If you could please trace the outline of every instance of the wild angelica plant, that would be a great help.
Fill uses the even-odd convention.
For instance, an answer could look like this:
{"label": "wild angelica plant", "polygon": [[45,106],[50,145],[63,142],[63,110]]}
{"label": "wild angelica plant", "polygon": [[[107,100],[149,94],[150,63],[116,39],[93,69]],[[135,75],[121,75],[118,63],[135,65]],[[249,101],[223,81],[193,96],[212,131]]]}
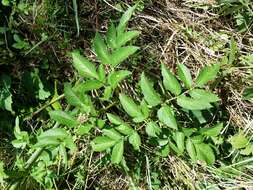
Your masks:
{"label": "wild angelica plant", "polygon": [[[131,40],[137,37],[141,33],[137,31],[127,31],[127,24],[136,7],[130,7],[121,18],[118,25],[111,24],[105,36],[97,33],[93,42],[93,48],[98,62],[98,66],[77,51],[72,52],[73,65],[81,79],[73,86],[67,82],[64,86],[64,93],[68,106],[66,110],[57,109],[49,112],[50,118],[58,123],[53,128],[38,132],[36,144],[30,144],[27,132],[20,131],[17,119],[15,131],[16,140],[13,141],[13,145],[18,148],[24,149],[28,146],[32,152],[37,149],[22,169],[32,171],[31,176],[43,186],[47,178],[47,184],[50,188],[53,183],[51,177],[45,178],[50,174],[41,172],[46,171],[46,167],[57,164],[57,158],[61,157],[61,163],[67,168],[71,166],[70,158],[77,150],[75,140],[86,135],[94,138],[90,143],[93,152],[105,152],[110,155],[112,163],[127,169],[128,162],[124,154],[126,148],[142,153],[143,145],[150,147],[153,151],[154,156],[163,157],[173,154],[187,158],[189,157],[193,162],[202,161],[208,164],[214,164],[215,156],[218,152],[218,146],[222,139],[219,135],[224,125],[217,120],[214,114],[218,107],[219,97],[207,89],[207,83],[215,79],[220,69],[220,63],[203,67],[197,77],[193,79],[190,71],[184,64],[178,64],[176,76],[165,64],[161,64],[161,80],[155,81],[151,80],[147,73],[142,73],[135,93],[139,98],[132,98],[131,93],[127,93],[121,87],[121,82],[131,77],[131,71],[121,69],[120,64],[125,61],[140,48],[130,45]],[[19,184],[14,182],[13,189],[17,188]],[[38,171],[42,174],[37,176]]]}

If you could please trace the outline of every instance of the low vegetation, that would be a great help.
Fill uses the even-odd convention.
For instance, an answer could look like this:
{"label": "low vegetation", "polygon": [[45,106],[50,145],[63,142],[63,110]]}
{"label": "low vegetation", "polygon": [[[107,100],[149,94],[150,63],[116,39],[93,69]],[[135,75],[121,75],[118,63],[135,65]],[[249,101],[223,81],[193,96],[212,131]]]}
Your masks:
{"label": "low vegetation", "polygon": [[253,3],[248,0],[235,1],[231,0],[217,1],[154,1],[150,0],[132,1],[110,1],[102,0],[82,2],[74,1],[20,1],[2,0],[0,4],[0,43],[0,128],[1,132],[0,171],[0,185],[2,189],[153,189],[251,189],[253,174],[252,108],[253,86],[252,78],[253,50]]}

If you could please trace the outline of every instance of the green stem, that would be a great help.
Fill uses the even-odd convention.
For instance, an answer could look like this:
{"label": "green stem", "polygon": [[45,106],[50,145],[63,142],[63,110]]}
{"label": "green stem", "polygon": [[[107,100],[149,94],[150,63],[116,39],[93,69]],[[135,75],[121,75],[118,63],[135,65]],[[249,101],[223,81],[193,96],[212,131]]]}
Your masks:
{"label": "green stem", "polygon": [[34,112],[29,116],[25,118],[24,117],[24,121],[25,121],[32,118],[33,117],[38,114],[46,108],[51,105],[63,98],[66,96],[63,94],[59,96],[55,99],[53,100],[52,100],[44,105],[36,111]]}
{"label": "green stem", "polygon": [[79,21],[78,16],[78,12],[77,1],[75,0],[71,1],[73,2],[73,6],[75,17],[76,26],[77,30],[77,37],[79,37],[80,31]]}

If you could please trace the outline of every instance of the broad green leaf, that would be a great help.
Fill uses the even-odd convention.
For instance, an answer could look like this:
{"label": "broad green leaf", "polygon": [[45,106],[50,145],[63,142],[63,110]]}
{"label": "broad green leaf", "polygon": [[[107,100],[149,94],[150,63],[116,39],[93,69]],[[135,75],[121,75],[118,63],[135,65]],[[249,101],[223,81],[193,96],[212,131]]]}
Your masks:
{"label": "broad green leaf", "polygon": [[78,125],[79,125],[79,123],[76,119],[66,112],[60,110],[57,110],[49,112],[50,118],[58,122],[63,125],[65,125],[69,127],[74,127]]}
{"label": "broad green leaf", "polygon": [[107,86],[104,91],[103,98],[101,99],[105,100],[109,100],[112,96],[113,92],[113,90],[111,86]]}
{"label": "broad green leaf", "polygon": [[163,82],[165,89],[170,91],[172,94],[177,95],[177,96],[181,94],[182,88],[181,90],[181,86],[180,84],[174,75],[168,70],[164,64],[162,64],[161,67],[162,74],[163,78]]}
{"label": "broad green leaf", "polygon": [[202,128],[200,129],[200,133],[203,135],[211,137],[215,137],[218,136],[223,128],[223,123],[219,123],[214,126],[210,128]]}
{"label": "broad green leaf", "polygon": [[69,83],[65,83],[64,86],[64,94],[66,98],[68,103],[71,105],[79,107],[88,112],[89,112],[91,108],[90,109],[90,105],[88,105],[89,98],[87,97],[83,97],[83,98],[80,96],[74,91]]}
{"label": "broad green leaf", "polygon": [[210,145],[203,143],[199,143],[201,144],[195,144],[195,147],[197,155],[197,160],[205,161],[208,165],[210,165],[214,164],[215,160],[215,155],[213,151],[213,150]]}
{"label": "broad green leaf", "polygon": [[105,78],[106,76],[105,72],[104,65],[100,64],[98,68],[98,74],[100,83],[101,82],[105,82]]}
{"label": "broad green leaf", "polygon": [[74,141],[74,138],[70,135],[68,135],[68,137],[63,139],[62,141],[64,141],[62,143],[64,146],[65,147],[69,149],[70,149],[70,154],[72,154],[76,151],[77,147]]}
{"label": "broad green leaf", "polygon": [[197,131],[197,129],[195,128],[182,128],[182,131],[186,137],[190,137],[193,133]]}
{"label": "broad green leaf", "polygon": [[120,20],[119,24],[117,28],[117,34],[120,35],[123,33],[124,33],[124,32],[126,29],[127,24],[131,17],[137,5],[136,5],[132,7],[129,7],[127,11],[123,14]]}
{"label": "broad green leaf", "polygon": [[82,77],[89,77],[98,79],[99,77],[96,71],[96,67],[84,57],[79,53],[79,52],[75,51],[71,53],[73,60],[73,65],[78,72]]}
{"label": "broad green leaf", "polygon": [[204,99],[203,100],[201,99],[196,99],[190,98],[182,95],[177,98],[177,104],[183,108],[190,110],[201,110],[208,109],[212,107],[212,105]]}
{"label": "broad green leaf", "polygon": [[157,140],[160,147],[161,146],[166,146],[164,145],[168,144],[169,140],[168,138],[164,139],[159,139]]}
{"label": "broad green leaf", "polygon": [[189,92],[189,93],[192,98],[196,99],[200,99],[204,100],[208,102],[216,102],[220,100],[219,97],[211,92],[205,91],[207,90],[199,89],[194,89]]}
{"label": "broad green leaf", "polygon": [[148,105],[144,99],[141,101],[140,108],[143,114],[144,118],[148,118],[150,111]]}
{"label": "broad green leaf", "polygon": [[190,89],[192,86],[192,79],[190,71],[186,66],[182,64],[178,64],[177,67],[178,71],[178,75],[180,79],[184,84],[186,88]]}
{"label": "broad green leaf", "polygon": [[97,127],[101,129],[104,128],[105,124],[105,120],[101,119],[96,119],[96,123]]}
{"label": "broad green leaf", "polygon": [[253,154],[253,144],[248,144],[245,149],[240,150],[240,154],[249,156],[249,155]]}
{"label": "broad green leaf", "polygon": [[105,136],[109,137],[109,138],[114,140],[117,141],[122,138],[121,134],[119,133],[114,129],[103,129],[102,131]]}
{"label": "broad green leaf", "polygon": [[181,155],[184,151],[185,147],[185,136],[183,132],[176,132],[174,135],[175,141],[178,149]]}
{"label": "broad green leaf", "polygon": [[196,85],[198,86],[202,86],[206,84],[208,82],[214,80],[217,75],[217,74],[220,69],[220,64],[214,64],[210,66],[205,66],[205,67],[201,69],[196,79]]}
{"label": "broad green leaf", "polygon": [[120,102],[125,111],[132,117],[134,118],[137,117],[142,117],[142,115],[141,111],[139,107],[133,100],[134,99],[132,99],[124,94],[121,93],[119,96]]}
{"label": "broad green leaf", "polygon": [[140,151],[141,139],[138,133],[137,132],[133,132],[133,134],[129,136],[129,143],[132,144],[133,148],[136,150]]}
{"label": "broad green leaf", "polygon": [[106,35],[107,39],[107,43],[110,47],[110,48],[114,49],[117,48],[117,44],[116,41],[117,37],[117,33],[115,25],[112,23],[111,23],[109,27]]}
{"label": "broad green leaf", "polygon": [[186,150],[192,161],[195,162],[197,160],[197,156],[196,151],[194,145],[189,137],[186,141]]}
{"label": "broad green leaf", "polygon": [[38,140],[46,138],[45,139],[49,138],[47,139],[54,139],[52,138],[58,139],[62,139],[67,138],[69,134],[68,133],[65,129],[61,128],[53,128],[45,131],[37,137],[38,139]]}
{"label": "broad green leaf", "polygon": [[167,157],[168,156],[170,152],[170,148],[169,144],[164,145],[166,146],[161,147],[161,149],[159,151],[159,155],[163,157]]}
{"label": "broad green leaf", "polygon": [[164,106],[163,106],[158,110],[157,115],[160,121],[169,127],[173,129],[178,129],[177,124],[177,122],[175,118],[174,113],[171,107],[170,107],[166,105]]}
{"label": "broad green leaf", "polygon": [[129,135],[133,133],[134,131],[129,125],[125,124],[120,124],[122,125],[117,126],[115,129],[121,133],[125,135]]}
{"label": "broad green leaf", "polygon": [[109,138],[110,137],[103,136],[99,136],[92,140],[91,144],[93,151],[100,152],[105,150],[113,146],[118,142],[114,140]]}
{"label": "broad green leaf", "polygon": [[78,90],[82,93],[84,93],[88,91],[100,89],[102,87],[103,87],[104,84],[101,82],[97,80],[87,80],[89,81],[84,81],[83,83],[78,86]]}
{"label": "broad green leaf", "polygon": [[61,142],[59,139],[52,137],[50,138],[42,138],[38,139],[38,142],[34,145],[32,146],[35,148],[39,148],[39,147],[41,148],[51,146],[59,146]]}
{"label": "broad green leaf", "polygon": [[191,140],[194,144],[198,144],[203,142],[204,140],[204,136],[200,135],[195,135],[197,136],[193,136],[192,135]]}
{"label": "broad green leaf", "polygon": [[103,64],[109,64],[111,63],[110,56],[110,55],[105,44],[103,39],[99,33],[96,33],[96,35],[94,41],[94,49],[97,56],[102,63]]}
{"label": "broad green leaf", "polygon": [[142,92],[142,93],[144,96],[144,98],[150,106],[155,106],[161,103],[161,99],[159,94],[154,90],[153,85],[146,77],[144,73],[142,73],[141,78],[140,84]]}
{"label": "broad green leaf", "polygon": [[121,140],[116,144],[114,146],[112,150],[111,158],[111,162],[115,164],[119,164],[121,161],[123,157],[124,147],[124,143],[123,139]]}
{"label": "broad green leaf", "polygon": [[154,122],[152,121],[147,124],[145,129],[147,134],[152,137],[157,137],[157,134],[158,136],[161,132],[161,128]]}
{"label": "broad green leaf", "polygon": [[126,32],[118,36],[117,38],[116,45],[117,43],[117,48],[121,48],[119,47],[123,46],[128,42],[134,38],[138,36],[139,36],[140,32],[138,31],[128,31],[130,32]]}
{"label": "broad green leaf", "polygon": [[76,132],[78,135],[83,135],[88,134],[91,129],[93,128],[93,125],[89,123],[86,123],[84,124],[79,127],[78,128]]}
{"label": "broad green leaf", "polygon": [[248,140],[241,132],[239,133],[238,134],[231,137],[230,137],[228,141],[230,142],[233,147],[233,148],[238,149],[244,148],[246,147],[248,143]]}
{"label": "broad green leaf", "polygon": [[117,87],[118,84],[128,76],[132,73],[126,70],[121,70],[119,71],[115,71],[109,74],[108,78],[108,82],[109,84],[113,89]]}
{"label": "broad green leaf", "polygon": [[133,120],[135,123],[139,123],[144,121],[147,117],[143,115],[141,115],[141,116],[133,118]]}
{"label": "broad green leaf", "polygon": [[107,117],[111,123],[116,124],[114,125],[119,125],[124,124],[124,122],[119,116],[109,113],[107,113]]}
{"label": "broad green leaf", "polygon": [[53,128],[44,132],[40,135],[37,138],[38,142],[33,146],[36,147],[42,147],[53,146],[57,146],[61,144],[68,148],[72,151],[73,151],[76,149],[76,145],[74,144],[72,136],[64,129],[62,128]]}
{"label": "broad green leaf", "polygon": [[11,89],[11,77],[5,74],[2,74],[0,77],[0,108],[5,109],[11,112],[13,112],[12,107],[12,95],[10,91]]}
{"label": "broad green leaf", "polygon": [[115,67],[119,64],[125,60],[131,55],[135,53],[139,48],[135,46],[127,46],[119,48],[112,53],[110,59],[110,64],[114,67]]}

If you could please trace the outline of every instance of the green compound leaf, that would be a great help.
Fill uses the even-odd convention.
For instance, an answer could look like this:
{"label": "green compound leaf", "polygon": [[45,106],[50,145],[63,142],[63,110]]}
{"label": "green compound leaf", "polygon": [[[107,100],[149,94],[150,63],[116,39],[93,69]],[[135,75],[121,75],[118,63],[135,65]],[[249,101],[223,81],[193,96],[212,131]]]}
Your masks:
{"label": "green compound leaf", "polygon": [[94,44],[93,44],[95,52],[97,56],[101,62],[101,63],[107,65],[105,64],[110,64],[111,62],[110,58],[110,54],[108,53],[107,48],[102,37],[99,33],[96,33],[95,39],[94,40]]}
{"label": "green compound leaf", "polygon": [[92,140],[91,144],[93,151],[100,152],[105,150],[113,146],[118,142],[108,137],[104,136],[100,136],[98,137],[97,137],[93,140]]}
{"label": "green compound leaf", "polygon": [[50,118],[58,122],[63,125],[65,125],[72,128],[76,126],[80,124],[79,123],[76,119],[66,112],[60,110],[57,110],[49,112]]}
{"label": "green compound leaf", "polygon": [[178,71],[178,75],[180,79],[184,84],[186,88],[190,89],[192,86],[192,79],[190,71],[186,66],[182,64],[178,64],[177,67]]}
{"label": "green compound leaf", "polygon": [[122,124],[118,126],[115,128],[115,129],[121,133],[125,135],[129,135],[133,134],[134,130],[128,125],[126,124]]}
{"label": "green compound leaf", "polygon": [[220,68],[220,64],[216,64],[209,66],[204,66],[206,67],[202,68],[198,75],[196,79],[196,85],[201,87],[207,83],[208,82],[214,80],[217,75],[218,71],[219,73]]}
{"label": "green compound leaf", "polygon": [[117,37],[117,33],[115,25],[112,23],[111,23],[108,29],[106,36],[107,44],[108,44],[110,48],[114,49],[117,48],[117,42],[116,44]]}
{"label": "green compound leaf", "polygon": [[86,123],[82,125],[77,129],[76,133],[79,135],[83,135],[88,134],[90,130],[94,127],[93,125],[89,123]]}
{"label": "green compound leaf", "polygon": [[103,130],[103,134],[111,139],[115,140],[116,141],[117,141],[122,138],[121,134],[119,133],[114,129],[103,129],[102,132]]}
{"label": "green compound leaf", "polygon": [[133,148],[138,151],[140,151],[141,139],[138,133],[137,132],[133,132],[133,134],[129,136],[129,143],[132,144]]}
{"label": "green compound leaf", "polygon": [[202,128],[200,129],[200,133],[203,135],[211,137],[215,137],[218,136],[223,128],[223,123],[219,123],[214,126],[210,128]]}
{"label": "green compound leaf", "polygon": [[130,32],[126,32],[122,34],[117,37],[117,41],[116,41],[117,43],[117,47],[115,48],[121,48],[119,47],[123,46],[128,42],[134,38],[140,35],[140,32],[138,31],[128,31]]}
{"label": "green compound leaf", "polygon": [[115,67],[119,64],[125,60],[131,55],[135,53],[139,48],[140,47],[132,46],[124,46],[126,47],[122,47],[115,50],[111,55],[110,60],[110,64],[114,67]]}
{"label": "green compound leaf", "polygon": [[162,64],[161,67],[162,74],[163,78],[163,82],[165,89],[170,91],[173,94],[177,96],[181,94],[182,88],[181,90],[181,86],[180,84],[174,75],[168,70],[164,64]]}
{"label": "green compound leaf", "polygon": [[146,77],[144,73],[142,73],[141,78],[140,84],[142,92],[144,96],[144,98],[150,106],[155,106],[161,103],[161,99],[159,94],[154,90],[153,85]]}
{"label": "green compound leaf", "polygon": [[121,93],[119,96],[120,102],[125,111],[131,116],[131,117],[136,118],[142,117],[142,113],[139,107],[133,100],[134,99],[132,99],[124,94]]}
{"label": "green compound leaf", "polygon": [[195,147],[197,155],[197,160],[200,160],[205,162],[209,165],[210,165],[214,164],[215,160],[215,155],[213,151],[213,150],[209,144],[201,143],[199,144],[195,144]]}
{"label": "green compound leaf", "polygon": [[185,147],[185,136],[183,132],[176,132],[174,135],[175,140],[178,150],[179,153],[182,154],[183,154]]}
{"label": "green compound leaf", "polygon": [[65,83],[64,86],[64,94],[66,98],[68,103],[71,105],[76,106],[80,108],[86,112],[90,112],[92,105],[90,104],[92,104],[88,96],[87,95],[83,95],[83,97],[82,97],[74,91],[69,83]]}
{"label": "green compound leaf", "polygon": [[203,99],[196,99],[190,98],[182,95],[177,98],[177,104],[183,108],[190,110],[203,110],[211,108],[213,106],[210,103]]}
{"label": "green compound leaf", "polygon": [[136,4],[135,6],[131,7],[129,7],[127,11],[123,14],[120,20],[119,24],[117,28],[117,34],[120,35],[126,30],[126,25],[127,27],[128,22],[130,19],[133,13],[137,6]]}
{"label": "green compound leaf", "polygon": [[109,74],[108,78],[108,82],[109,84],[113,89],[117,87],[119,83],[123,80],[128,76],[131,75],[131,72],[126,70],[122,70],[118,71],[115,71]]}
{"label": "green compound leaf", "polygon": [[96,71],[96,67],[84,57],[79,53],[79,52],[75,51],[71,53],[73,60],[73,65],[78,72],[82,77],[94,78],[98,79],[99,77]]}
{"label": "green compound leaf", "polygon": [[154,122],[153,121],[149,122],[146,126],[146,130],[145,128],[147,134],[151,137],[157,137],[157,134],[158,136],[161,132],[161,128]]}
{"label": "green compound leaf", "polygon": [[220,100],[219,97],[211,92],[205,91],[207,90],[199,89],[194,89],[189,92],[189,93],[191,97],[195,99],[199,99],[204,100],[208,102],[216,102]]}
{"label": "green compound leaf", "polygon": [[124,143],[123,139],[121,140],[116,144],[115,145],[112,150],[111,158],[111,162],[115,164],[119,164],[121,161],[123,157],[124,147]]}
{"label": "green compound leaf", "polygon": [[101,82],[97,80],[91,80],[93,79],[85,81],[81,84],[80,84],[78,88],[79,88],[80,92],[88,92],[88,91],[100,89],[102,87],[103,87],[104,84]]}
{"label": "green compound leaf", "polygon": [[166,105],[164,106],[163,106],[158,110],[157,115],[160,121],[169,127],[173,129],[178,129],[177,124],[177,122],[175,118],[174,113],[171,107],[170,107]]}
{"label": "green compound leaf", "polygon": [[107,113],[107,117],[112,124],[119,125],[124,124],[124,122],[119,116],[109,113]]}
{"label": "green compound leaf", "polygon": [[186,150],[192,161],[195,162],[197,159],[197,155],[194,144],[193,143],[191,139],[189,137],[186,141]]}

